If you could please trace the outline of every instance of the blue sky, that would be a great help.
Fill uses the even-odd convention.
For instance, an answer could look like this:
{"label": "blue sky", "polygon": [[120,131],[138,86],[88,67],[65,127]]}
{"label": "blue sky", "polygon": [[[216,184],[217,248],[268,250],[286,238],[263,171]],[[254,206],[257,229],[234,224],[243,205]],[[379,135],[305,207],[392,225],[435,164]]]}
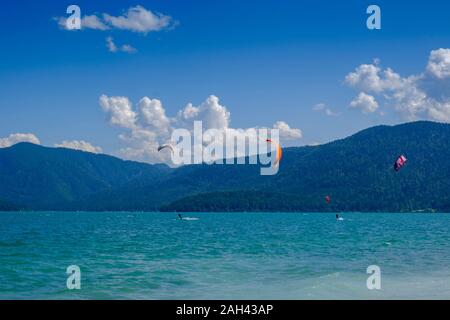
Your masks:
{"label": "blue sky", "polygon": [[[300,145],[326,142],[377,124],[393,124],[416,119],[447,121],[448,96],[445,88],[447,51],[436,52],[436,64],[443,73],[429,67],[431,51],[450,47],[450,3],[443,1],[428,1],[421,4],[415,1],[237,1],[233,0],[185,1],[164,0],[156,1],[11,1],[3,1],[0,13],[0,115],[0,139],[14,133],[31,133],[37,136],[42,144],[51,146],[67,141],[86,141],[108,153],[117,154],[131,143],[117,137],[129,128],[111,123],[112,115],[100,107],[99,97],[127,97],[134,106],[144,97],[160,100],[168,117],[173,117],[189,103],[199,107],[210,95],[217,96],[230,113],[230,128],[271,127],[278,120],[302,130],[302,138],[289,141],[286,145]],[[171,17],[170,25],[157,31],[137,32],[128,28],[121,29],[113,26],[104,31],[85,28],[79,32],[61,29],[55,17],[67,17],[66,7],[76,3],[81,9],[82,16],[107,14],[117,17],[125,15],[128,9],[139,5],[149,11]],[[380,69],[381,87],[368,87],[360,77],[352,82],[345,78],[363,63]],[[366,26],[366,9],[372,3],[381,7],[382,30],[368,30]],[[427,97],[420,99],[420,110],[406,110],[409,100],[398,100],[398,95],[411,92],[419,87]],[[106,45],[106,37],[111,37],[118,47],[125,44],[135,47],[137,53],[110,52]],[[395,85],[382,73],[389,68],[402,78]],[[411,75],[421,77],[419,81],[408,79]]]}

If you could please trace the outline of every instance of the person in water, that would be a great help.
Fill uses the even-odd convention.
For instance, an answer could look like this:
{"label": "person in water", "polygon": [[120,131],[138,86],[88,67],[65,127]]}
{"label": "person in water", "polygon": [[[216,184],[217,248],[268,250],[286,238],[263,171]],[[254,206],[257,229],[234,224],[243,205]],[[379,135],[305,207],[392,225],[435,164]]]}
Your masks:
{"label": "person in water", "polygon": [[179,219],[182,220],[183,220],[182,216],[180,215],[182,214],[178,214]]}
{"label": "person in water", "polygon": [[339,220],[339,214],[336,214],[336,220]]}

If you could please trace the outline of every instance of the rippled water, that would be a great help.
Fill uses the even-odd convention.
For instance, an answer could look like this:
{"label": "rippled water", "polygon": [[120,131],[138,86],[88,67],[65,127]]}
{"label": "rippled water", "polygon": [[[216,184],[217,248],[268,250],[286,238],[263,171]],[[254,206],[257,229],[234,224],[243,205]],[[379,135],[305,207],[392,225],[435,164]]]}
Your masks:
{"label": "rippled water", "polygon": [[[41,212],[37,213],[0,213],[0,298],[5,299],[258,299],[328,299],[435,298],[450,299],[450,214],[372,214],[352,213],[344,214],[345,221],[336,221],[334,214],[324,213],[259,213],[238,213],[228,214],[206,213],[184,214],[199,220],[180,221],[174,214],[160,213],[92,213]],[[382,290],[368,290],[366,286],[366,267],[374,264],[380,266]],[[68,290],[66,286],[66,267],[77,264],[81,269],[81,290]]]}

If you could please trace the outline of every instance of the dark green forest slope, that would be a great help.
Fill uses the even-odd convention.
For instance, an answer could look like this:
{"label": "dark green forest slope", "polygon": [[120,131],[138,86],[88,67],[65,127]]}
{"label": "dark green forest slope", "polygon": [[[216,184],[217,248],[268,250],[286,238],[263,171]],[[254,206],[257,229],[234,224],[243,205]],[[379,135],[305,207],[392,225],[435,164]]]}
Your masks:
{"label": "dark green forest slope", "polygon": [[0,199],[34,209],[57,209],[66,204],[86,197],[91,194],[106,190],[115,189],[133,180],[144,179],[150,182],[155,181],[164,175],[170,168],[164,165],[155,166],[129,161],[124,161],[114,157],[61,148],[49,148],[27,143],[20,143],[8,148],[0,149]]}
{"label": "dark green forest slope", "polygon": [[[222,193],[208,192],[176,200],[169,205],[163,206],[162,210],[193,211],[351,211],[413,211],[433,208],[442,211],[450,211],[450,125],[427,122],[416,122],[393,127],[381,126],[368,129],[342,140],[315,147],[292,148],[285,150],[281,169],[278,175],[273,178],[260,177],[252,186],[245,185],[239,174],[235,177],[223,178],[235,181],[235,188]],[[391,168],[393,163],[399,154],[405,154],[409,161],[400,172],[396,172]],[[324,200],[325,195],[331,195],[332,201],[329,206]],[[212,175],[224,174],[217,170],[209,169]]]}
{"label": "dark green forest slope", "polygon": [[[0,199],[35,209],[92,210],[230,211],[412,211],[432,208],[441,211],[450,211],[450,125],[422,121],[394,126],[379,126],[367,129],[347,138],[319,146],[287,148],[284,151],[279,173],[273,176],[260,176],[260,165],[195,165],[172,169],[162,165],[155,166],[122,160],[104,155],[95,155],[73,150],[46,148],[28,144],[21,144],[5,149],[0,149]],[[392,170],[392,165],[399,154],[403,154],[409,159],[407,164],[399,173]],[[328,206],[324,200],[325,195],[330,195],[333,201]]]}

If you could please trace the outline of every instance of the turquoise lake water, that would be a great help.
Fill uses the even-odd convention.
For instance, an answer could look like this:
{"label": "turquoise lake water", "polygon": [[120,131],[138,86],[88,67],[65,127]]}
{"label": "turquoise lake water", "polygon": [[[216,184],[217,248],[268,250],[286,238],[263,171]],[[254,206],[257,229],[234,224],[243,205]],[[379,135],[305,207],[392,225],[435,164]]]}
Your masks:
{"label": "turquoise lake water", "polygon": [[[32,213],[0,213],[0,299],[398,299],[419,298],[450,299],[450,214],[413,214],[343,213],[344,221],[337,221],[333,213],[192,213],[183,215],[199,219],[179,221],[173,213],[94,213],[36,212]],[[366,286],[368,265],[378,265],[381,269],[381,290],[368,290]],[[71,264],[81,268],[81,290],[68,290],[66,269]]]}

